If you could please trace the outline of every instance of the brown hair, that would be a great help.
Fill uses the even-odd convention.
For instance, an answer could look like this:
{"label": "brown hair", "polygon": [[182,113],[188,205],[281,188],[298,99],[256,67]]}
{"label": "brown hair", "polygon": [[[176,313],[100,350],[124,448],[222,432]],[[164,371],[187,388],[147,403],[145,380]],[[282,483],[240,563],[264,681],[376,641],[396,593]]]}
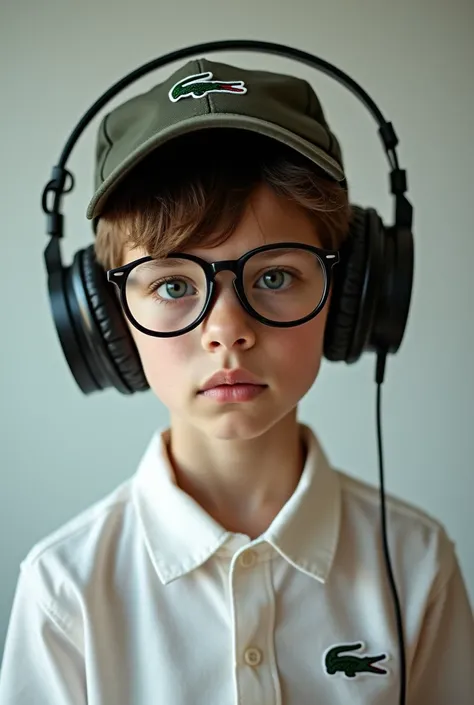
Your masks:
{"label": "brown hair", "polygon": [[164,145],[141,163],[123,180],[109,198],[97,225],[95,248],[97,260],[105,270],[123,264],[124,246],[141,247],[152,257],[164,257],[171,252],[178,252],[197,245],[213,247],[227,240],[235,230],[253,192],[260,184],[266,184],[278,195],[297,204],[311,216],[323,247],[338,249],[348,232],[351,211],[346,190],[329,178],[311,162],[292,149],[274,140],[248,131],[219,128],[191,134]]}

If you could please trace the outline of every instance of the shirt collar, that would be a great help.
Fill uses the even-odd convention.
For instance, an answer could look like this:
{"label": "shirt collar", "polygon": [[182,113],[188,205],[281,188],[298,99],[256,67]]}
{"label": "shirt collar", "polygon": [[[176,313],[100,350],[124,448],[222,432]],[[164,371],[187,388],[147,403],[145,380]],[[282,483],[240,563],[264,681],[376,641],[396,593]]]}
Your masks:
{"label": "shirt collar", "polygon": [[[161,581],[166,584],[199,567],[236,535],[224,529],[191,497],[178,487],[167,450],[169,429],[155,432],[133,479],[133,497],[149,551]],[[300,428],[307,450],[305,465],[296,489],[268,528],[256,541],[265,541],[295,567],[324,583],[331,567],[338,541],[341,509],[339,475],[331,469],[316,436],[308,426],[300,423]]]}

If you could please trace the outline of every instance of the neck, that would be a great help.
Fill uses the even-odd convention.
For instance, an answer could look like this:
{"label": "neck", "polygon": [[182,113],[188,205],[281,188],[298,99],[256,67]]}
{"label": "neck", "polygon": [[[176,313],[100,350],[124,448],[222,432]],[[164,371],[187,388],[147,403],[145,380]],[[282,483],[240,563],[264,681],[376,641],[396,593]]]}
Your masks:
{"label": "neck", "polygon": [[258,437],[242,439],[217,439],[205,434],[199,429],[172,419],[170,441],[168,450],[178,486],[202,506],[204,510],[228,531],[245,534],[253,539],[265,531],[296,489],[304,466],[305,452],[301,439],[295,411]]}

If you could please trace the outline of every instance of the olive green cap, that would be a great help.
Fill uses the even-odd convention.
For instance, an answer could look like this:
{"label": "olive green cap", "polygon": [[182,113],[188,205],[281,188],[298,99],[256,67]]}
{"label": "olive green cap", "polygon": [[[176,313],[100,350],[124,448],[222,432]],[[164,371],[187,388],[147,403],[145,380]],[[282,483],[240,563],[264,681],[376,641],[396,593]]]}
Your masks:
{"label": "olive green cap", "polygon": [[95,192],[87,211],[87,218],[94,219],[100,216],[107,199],[123,178],[142,160],[161,145],[179,136],[207,128],[238,128],[256,132],[284,143],[311,160],[338,182],[344,180],[342,154],[337,138],[330,130],[318,98],[308,82],[291,76],[265,71],[245,69],[204,59],[195,59],[180,68],[164,81],[147,92],[134,97],[111,111],[101,122],[97,141],[95,175]]}

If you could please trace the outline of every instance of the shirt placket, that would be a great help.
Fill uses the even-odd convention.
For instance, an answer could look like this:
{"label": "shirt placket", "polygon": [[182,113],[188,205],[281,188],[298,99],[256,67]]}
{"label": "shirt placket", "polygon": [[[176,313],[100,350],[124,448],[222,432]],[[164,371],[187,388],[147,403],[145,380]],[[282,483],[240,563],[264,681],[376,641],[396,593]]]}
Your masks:
{"label": "shirt placket", "polygon": [[235,698],[234,705],[281,705],[281,697],[274,645],[275,617],[275,599],[271,577],[271,563],[268,545],[262,544],[245,548],[237,552],[232,559],[229,574],[229,590],[232,614],[234,670]]}

